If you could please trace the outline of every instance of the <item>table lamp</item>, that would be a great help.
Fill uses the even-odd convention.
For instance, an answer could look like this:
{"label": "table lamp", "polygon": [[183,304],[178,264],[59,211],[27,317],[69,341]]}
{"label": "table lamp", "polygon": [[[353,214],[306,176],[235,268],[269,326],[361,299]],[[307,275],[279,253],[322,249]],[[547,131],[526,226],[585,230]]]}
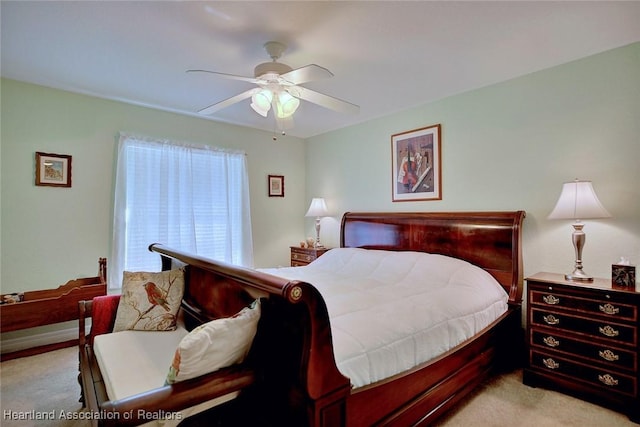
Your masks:
{"label": "table lamp", "polygon": [[310,206],[305,216],[308,217],[316,217],[315,224],[316,233],[316,237],[315,248],[322,248],[319,235],[320,233],[320,223],[321,217],[327,216],[328,212],[326,204],[324,198],[313,198],[311,202]]}
{"label": "table lamp", "polygon": [[573,272],[565,275],[565,279],[572,281],[593,281],[593,277],[588,275],[583,271],[582,252],[585,242],[586,236],[583,230],[584,225],[580,220],[585,219],[606,218],[611,216],[601,203],[595,193],[591,181],[581,181],[577,179],[574,181],[563,184],[562,191],[555,207],[549,215],[548,219],[572,219],[575,221],[573,225],[574,230],[572,237],[576,258]]}

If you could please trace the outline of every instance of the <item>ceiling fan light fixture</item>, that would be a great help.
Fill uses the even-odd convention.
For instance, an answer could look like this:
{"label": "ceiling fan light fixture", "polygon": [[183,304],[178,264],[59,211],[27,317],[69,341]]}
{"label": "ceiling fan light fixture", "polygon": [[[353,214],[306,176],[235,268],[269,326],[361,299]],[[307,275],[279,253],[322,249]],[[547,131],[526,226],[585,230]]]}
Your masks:
{"label": "ceiling fan light fixture", "polygon": [[259,106],[252,102],[250,105],[253,110],[257,113],[264,117],[267,117],[268,111],[269,110],[264,110],[259,107]]}
{"label": "ceiling fan light fixture", "polygon": [[252,96],[252,101],[251,106],[253,110],[264,117],[266,117],[271,107],[271,104],[273,99],[273,95],[271,91],[266,89],[263,89]]}
{"label": "ceiling fan light fixture", "polygon": [[252,83],[258,86],[198,110],[200,114],[211,115],[238,102],[244,101],[251,97],[251,108],[260,115],[266,118],[269,111],[273,110],[276,121],[288,125],[302,100],[342,113],[356,114],[359,110],[359,106],[341,100],[301,86],[300,84],[334,76],[330,71],[315,64],[311,64],[295,69],[277,61],[288,47],[281,42],[270,41],[264,44],[264,48],[273,61],[259,64],[254,68],[254,77],[249,77],[199,69],[186,70],[190,72],[201,72],[208,73],[231,79]]}
{"label": "ceiling fan light fixture", "polygon": [[299,106],[300,100],[294,97],[286,91],[282,91],[278,93],[276,105],[276,114],[278,118],[284,118],[291,117],[295,112]]}

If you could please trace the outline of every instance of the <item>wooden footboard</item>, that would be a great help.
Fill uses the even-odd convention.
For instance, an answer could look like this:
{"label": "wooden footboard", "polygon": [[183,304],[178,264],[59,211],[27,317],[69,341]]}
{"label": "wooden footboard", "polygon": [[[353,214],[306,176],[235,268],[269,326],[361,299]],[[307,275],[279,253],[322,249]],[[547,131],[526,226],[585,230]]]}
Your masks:
{"label": "wooden footboard", "polygon": [[[256,385],[256,399],[254,408],[261,408],[266,418],[276,418],[279,425],[300,427],[306,425],[343,425],[346,409],[346,400],[350,387],[349,380],[340,373],[335,365],[329,319],[324,301],[316,289],[308,283],[288,280],[246,268],[231,265],[172,249],[155,243],[149,250],[159,253],[166,258],[186,265],[185,280],[187,284],[182,306],[186,324],[198,324],[208,319],[233,315],[249,301],[258,297],[263,298],[262,315],[256,338],[248,358],[260,379]],[[170,267],[170,262],[162,262],[166,269]]]}

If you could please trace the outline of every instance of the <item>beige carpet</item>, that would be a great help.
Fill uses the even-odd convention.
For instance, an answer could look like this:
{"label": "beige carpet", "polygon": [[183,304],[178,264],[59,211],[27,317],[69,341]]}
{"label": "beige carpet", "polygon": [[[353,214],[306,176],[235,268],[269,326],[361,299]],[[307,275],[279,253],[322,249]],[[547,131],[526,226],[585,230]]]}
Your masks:
{"label": "beige carpet", "polygon": [[[0,424],[4,427],[22,427],[39,426],[80,427],[89,426],[89,422],[72,419],[82,410],[79,402],[80,388],[77,378],[78,372],[78,350],[76,346],[34,356],[11,360],[0,363]],[[25,416],[54,417],[49,420],[22,420],[10,419],[11,414],[16,417]]]}
{"label": "beige carpet", "polygon": [[530,427],[554,427],[558,426],[569,427],[630,427],[639,425],[632,422],[624,415],[607,409],[563,394],[540,388],[528,387],[522,383],[522,371],[518,370],[511,373],[495,377],[485,382],[435,426],[441,427],[463,426],[468,427],[503,427],[507,426]]}
{"label": "beige carpet", "polygon": [[[523,427],[582,426],[589,427],[640,426],[629,421],[626,416],[555,392],[523,385],[521,381],[521,370],[491,379],[484,383],[468,398],[451,411],[449,415],[437,423],[438,427],[506,427],[516,426]],[[77,377],[78,362],[77,349],[73,347],[44,354],[0,363],[0,380],[1,384],[0,403],[0,424],[4,427],[28,427],[32,426],[79,427],[88,426],[88,421],[73,420],[81,410]],[[18,415],[25,414],[53,415],[53,420],[9,420],[10,414]]]}

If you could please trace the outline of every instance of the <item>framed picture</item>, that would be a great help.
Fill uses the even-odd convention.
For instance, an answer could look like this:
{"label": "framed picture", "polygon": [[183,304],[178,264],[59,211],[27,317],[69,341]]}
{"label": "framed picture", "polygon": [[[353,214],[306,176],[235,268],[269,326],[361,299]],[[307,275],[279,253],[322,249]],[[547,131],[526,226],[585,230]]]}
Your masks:
{"label": "framed picture", "polygon": [[269,197],[284,197],[284,176],[280,175],[268,175],[268,193]]}
{"label": "framed picture", "polygon": [[441,200],[441,125],[435,125],[392,135],[391,140],[392,162],[392,202],[427,200]]}
{"label": "framed picture", "polygon": [[39,152],[36,152],[36,172],[35,185],[40,186],[71,187],[72,182],[71,179],[71,168],[72,156]]}
{"label": "framed picture", "polygon": [[636,270],[635,266],[628,265],[612,264],[612,284],[624,287],[635,287],[636,275]]}

